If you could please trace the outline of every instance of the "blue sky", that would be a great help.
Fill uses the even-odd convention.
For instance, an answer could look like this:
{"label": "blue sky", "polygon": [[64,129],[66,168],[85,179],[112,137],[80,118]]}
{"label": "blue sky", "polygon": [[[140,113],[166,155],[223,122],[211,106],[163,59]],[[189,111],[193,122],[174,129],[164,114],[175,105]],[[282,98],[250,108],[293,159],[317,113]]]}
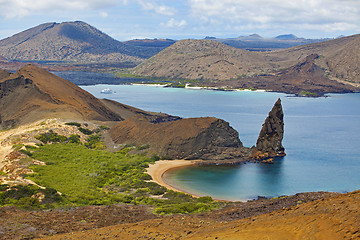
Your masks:
{"label": "blue sky", "polygon": [[183,0],[52,0],[0,0],[0,40],[19,32],[46,22],[62,22],[80,20],[90,24],[118,40],[128,40],[136,38],[169,38],[173,39],[200,38],[207,36],[213,36],[221,38],[228,38],[257,33],[265,37],[273,37],[278,35],[291,33],[300,37],[311,38],[317,38],[336,37],[340,35],[351,35],[360,33],[360,0]]}

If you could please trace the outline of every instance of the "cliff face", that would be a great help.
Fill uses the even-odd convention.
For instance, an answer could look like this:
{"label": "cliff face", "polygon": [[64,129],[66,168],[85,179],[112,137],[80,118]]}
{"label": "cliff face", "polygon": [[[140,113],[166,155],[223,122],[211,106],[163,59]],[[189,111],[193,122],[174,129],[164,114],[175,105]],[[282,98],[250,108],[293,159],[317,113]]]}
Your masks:
{"label": "cliff face", "polygon": [[253,153],[258,159],[265,158],[283,156],[285,155],[285,150],[282,145],[282,141],[284,132],[284,125],[283,116],[284,116],[283,112],[280,97],[273,107],[265,121],[260,132],[256,145],[255,149],[253,149]]}
{"label": "cliff face", "polygon": [[228,123],[221,119],[206,117],[208,118],[195,118],[183,119],[175,121],[158,123],[152,123],[143,118],[135,118],[127,119],[111,129],[111,134],[114,141],[119,144],[135,144],[138,146],[150,144],[149,152],[158,154],[163,157],[178,159],[202,159],[215,160],[230,159],[244,157],[243,147],[238,134]]}

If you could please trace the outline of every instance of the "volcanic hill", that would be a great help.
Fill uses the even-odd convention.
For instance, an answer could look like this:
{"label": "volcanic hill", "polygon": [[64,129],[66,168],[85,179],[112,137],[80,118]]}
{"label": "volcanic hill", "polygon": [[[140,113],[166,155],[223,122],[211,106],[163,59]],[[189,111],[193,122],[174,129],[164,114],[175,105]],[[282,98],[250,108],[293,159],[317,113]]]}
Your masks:
{"label": "volcanic hill", "polygon": [[266,62],[264,56],[257,52],[252,52],[231,47],[213,40],[181,40],[172,45],[144,62],[135,68],[132,72],[137,75],[169,78],[192,79],[212,79],[227,80],[233,78],[237,78],[243,74],[247,74],[250,72],[262,73],[262,72],[272,68],[270,63]]}
{"label": "volcanic hill", "polygon": [[24,123],[28,123],[47,118],[58,117],[66,119],[83,120],[114,121],[120,121],[132,116],[140,116],[152,122],[173,120],[179,118],[163,114],[151,113],[115,102],[108,100],[100,100],[71,82],[63,79],[33,65],[29,65],[12,74],[6,71],[0,71],[0,128],[5,128],[17,126]]}
{"label": "volcanic hill", "polygon": [[[212,40],[181,40],[134,68],[132,72],[136,75],[178,79],[201,80],[200,86],[204,82],[215,83],[217,87],[242,88],[255,88],[292,93],[298,93],[311,89],[313,85],[318,85],[316,92],[342,92],[357,91],[360,83],[360,68],[358,64],[360,57],[360,35],[347,37],[270,52],[253,52],[234,48]],[[295,68],[304,67],[304,62],[314,66],[314,71],[308,71],[304,74],[296,76],[298,80],[294,81],[294,75],[290,71],[296,72]],[[343,83],[348,85],[339,85],[335,81]],[[230,79],[238,83],[229,83]],[[352,88],[349,84],[353,85],[357,88]],[[293,86],[298,89],[294,91]]]}
{"label": "volcanic hill", "polygon": [[125,44],[114,39],[102,32],[86,23],[79,21],[75,22],[51,23],[46,23],[24,31],[7,38],[0,41],[0,55],[10,60],[37,61],[54,61],[78,63],[129,62],[138,63],[160,51],[152,48],[143,48]]}
{"label": "volcanic hill", "polygon": [[294,65],[300,61],[302,61],[308,56],[312,54],[316,54],[320,57],[316,60],[316,64],[321,68],[324,69],[329,77],[335,80],[351,83],[360,83],[360,67],[358,63],[360,60],[360,34],[349,36],[322,42],[304,45],[272,52],[263,53],[265,56],[278,62],[282,68]]}

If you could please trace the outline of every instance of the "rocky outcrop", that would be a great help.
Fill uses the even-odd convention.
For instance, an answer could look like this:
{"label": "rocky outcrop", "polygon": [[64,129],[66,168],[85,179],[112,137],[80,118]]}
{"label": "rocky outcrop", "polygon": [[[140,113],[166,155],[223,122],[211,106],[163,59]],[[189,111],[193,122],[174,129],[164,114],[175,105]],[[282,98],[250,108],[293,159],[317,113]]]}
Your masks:
{"label": "rocky outcrop", "polygon": [[111,134],[115,143],[120,144],[134,144],[137,146],[147,145],[151,146],[146,150],[150,153],[155,153],[163,157],[174,159],[197,159],[218,160],[240,158],[245,156],[247,152],[240,141],[238,132],[231,127],[228,122],[220,119],[210,117],[202,118],[195,118],[183,119],[175,121],[158,123],[152,123],[144,118],[138,118],[134,117],[126,120],[120,123],[111,129]]}
{"label": "rocky outcrop", "polygon": [[[252,155],[255,159],[259,160],[272,158],[274,157],[285,156],[285,150],[282,144],[283,137],[284,131],[284,122],[283,118],[284,116],[283,112],[280,97],[273,107],[265,121],[260,132],[256,145],[252,150]],[[272,163],[269,160],[268,163]]]}

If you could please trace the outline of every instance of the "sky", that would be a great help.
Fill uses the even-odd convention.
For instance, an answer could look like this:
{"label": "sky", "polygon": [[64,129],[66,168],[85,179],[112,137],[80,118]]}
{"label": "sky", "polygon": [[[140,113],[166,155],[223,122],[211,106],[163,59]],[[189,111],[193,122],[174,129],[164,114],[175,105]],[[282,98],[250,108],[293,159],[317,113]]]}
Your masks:
{"label": "sky", "polygon": [[199,39],[209,36],[220,38],[234,38],[240,36],[245,36],[255,33],[267,38],[273,37],[283,34],[294,34],[299,37],[312,38],[333,38],[342,35],[346,36],[360,33],[360,0],[36,0],[35,0],[0,0],[0,40],[25,30],[47,22],[83,21],[95,27],[114,38],[121,41],[148,38],[168,38],[177,40],[192,38]]}

